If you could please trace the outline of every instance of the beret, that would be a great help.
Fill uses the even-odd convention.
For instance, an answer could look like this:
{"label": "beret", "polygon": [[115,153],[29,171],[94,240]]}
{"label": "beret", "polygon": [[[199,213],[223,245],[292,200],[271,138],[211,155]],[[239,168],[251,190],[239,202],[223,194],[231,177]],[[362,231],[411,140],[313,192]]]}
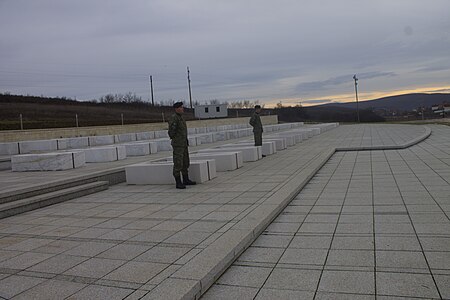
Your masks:
{"label": "beret", "polygon": [[178,108],[182,106],[183,106],[183,102],[177,102],[173,104],[174,109],[175,108]]}

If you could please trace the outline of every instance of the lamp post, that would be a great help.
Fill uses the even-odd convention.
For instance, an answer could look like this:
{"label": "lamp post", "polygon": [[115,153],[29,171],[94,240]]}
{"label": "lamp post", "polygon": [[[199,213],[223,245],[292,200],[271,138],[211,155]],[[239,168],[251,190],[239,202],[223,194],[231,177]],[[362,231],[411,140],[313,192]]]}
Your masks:
{"label": "lamp post", "polygon": [[357,84],[358,79],[355,74],[353,77],[355,84],[355,90],[356,100],[357,116],[357,120],[359,124],[360,122],[359,108],[358,97]]}
{"label": "lamp post", "polygon": [[187,72],[188,86],[189,92],[190,106],[191,110],[193,107],[192,102],[191,87],[190,72],[189,67],[187,67]]}

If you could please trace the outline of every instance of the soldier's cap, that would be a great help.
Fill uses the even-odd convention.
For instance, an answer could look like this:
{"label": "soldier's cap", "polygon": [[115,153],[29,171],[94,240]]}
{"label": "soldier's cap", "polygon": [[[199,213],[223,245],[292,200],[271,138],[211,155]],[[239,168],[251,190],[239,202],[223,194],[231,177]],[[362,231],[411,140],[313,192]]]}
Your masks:
{"label": "soldier's cap", "polygon": [[260,109],[262,107],[259,105],[255,105],[254,109],[255,108],[256,109]]}
{"label": "soldier's cap", "polygon": [[178,108],[182,106],[183,106],[183,102],[177,102],[173,104],[174,109],[175,108]]}

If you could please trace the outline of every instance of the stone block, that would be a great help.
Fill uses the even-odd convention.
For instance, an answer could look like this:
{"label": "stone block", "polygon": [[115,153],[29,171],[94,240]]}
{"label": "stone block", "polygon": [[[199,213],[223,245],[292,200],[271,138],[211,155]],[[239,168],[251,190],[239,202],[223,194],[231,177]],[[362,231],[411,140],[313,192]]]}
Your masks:
{"label": "stone block", "polygon": [[[262,155],[271,155],[275,153],[276,153],[277,149],[276,148],[276,142],[274,141],[264,141],[263,139],[262,148]],[[252,146],[255,144],[251,142],[241,142],[237,145],[248,146]],[[231,147],[236,145],[236,144],[232,145],[232,144],[228,145],[224,145],[219,147]]]}
{"label": "stone block", "polygon": [[[173,171],[173,162],[159,162],[157,163],[143,163],[131,165],[125,167],[126,177],[127,184],[174,184]],[[192,161],[189,170],[189,177],[193,180],[197,181],[197,183],[202,183],[216,177],[215,160],[201,160],[199,161]]]}
{"label": "stone block", "polygon": [[291,135],[284,135],[280,133],[279,133],[272,135],[268,137],[269,139],[274,138],[283,138],[285,141],[287,147],[290,147],[295,145],[295,137]]}
{"label": "stone block", "polygon": [[85,153],[86,158],[86,162],[91,163],[104,162],[108,162],[113,161],[122,160],[126,158],[126,147],[122,145],[117,145],[115,146],[101,147],[97,147],[83,150]]}
{"label": "stone block", "polygon": [[270,141],[275,142],[277,152],[282,150],[287,149],[286,140],[286,139],[279,137],[281,138],[268,137],[270,138],[264,138],[263,141]]}
{"label": "stone block", "polygon": [[237,169],[243,166],[243,159],[242,152],[226,152],[220,153],[222,152],[208,153],[198,153],[190,154],[191,161],[195,160],[212,159],[216,160],[216,171],[228,171]]}
{"label": "stone block", "polygon": [[199,128],[195,128],[195,132],[196,134],[200,134],[207,133],[206,127],[197,127]]}
{"label": "stone block", "polygon": [[200,153],[205,153],[224,152],[228,151],[235,152],[242,152],[243,157],[243,161],[246,162],[256,161],[262,158],[262,151],[261,146],[240,146],[236,145],[236,147],[218,148],[207,149],[203,149],[198,151]]}
{"label": "stone block", "polygon": [[199,139],[201,144],[206,144],[213,143],[215,142],[214,137],[212,133],[206,133],[202,134],[194,135]]}
{"label": "stone block", "polygon": [[57,148],[58,150],[77,149],[85,148],[89,147],[89,138],[87,137],[77,137],[73,138],[65,138],[57,139]]}
{"label": "stone block", "polygon": [[201,142],[199,138],[195,136],[188,136],[188,140],[189,146],[194,146],[201,145]]}
{"label": "stone block", "polygon": [[157,143],[153,141],[148,141],[146,142],[139,142],[124,144],[123,145],[126,149],[126,155],[127,157],[132,156],[143,156],[152,154],[157,152]]}
{"label": "stone block", "polygon": [[223,131],[217,131],[219,132],[214,132],[213,134],[215,142],[216,141],[223,141],[227,140],[227,136],[225,132]]}
{"label": "stone block", "polygon": [[232,139],[236,139],[239,138],[238,131],[236,130],[229,130],[225,132],[226,136],[226,140]]}
{"label": "stone block", "polygon": [[102,136],[89,136],[89,144],[91,147],[94,146],[111,145],[115,143],[114,135],[106,135]]}
{"label": "stone block", "polygon": [[166,130],[158,130],[160,131],[156,131],[154,132],[155,136],[156,139],[163,138],[169,138],[168,133],[168,131]]}
{"label": "stone block", "polygon": [[119,134],[114,136],[115,140],[115,143],[121,143],[132,142],[137,140],[136,133],[125,133],[123,134]]}
{"label": "stone block", "polygon": [[140,132],[136,133],[136,137],[137,141],[146,140],[154,139],[155,137],[155,133],[152,131],[148,131],[150,132]]}
{"label": "stone block", "polygon": [[159,138],[159,139],[152,140],[157,143],[157,150],[158,152],[165,151],[172,151],[171,140],[168,138]]}
{"label": "stone block", "polygon": [[57,140],[55,139],[53,140],[43,140],[27,141],[23,141],[19,142],[19,153],[22,154],[34,153],[45,152],[50,152],[58,150],[57,147]]}
{"label": "stone block", "polygon": [[74,151],[72,152],[48,153],[15,155],[11,157],[12,170],[16,172],[27,171],[50,171],[65,170],[77,168],[85,165],[85,153],[82,151]]}
{"label": "stone block", "polygon": [[19,143],[17,142],[11,142],[9,143],[0,143],[0,155],[14,155],[19,154]]}

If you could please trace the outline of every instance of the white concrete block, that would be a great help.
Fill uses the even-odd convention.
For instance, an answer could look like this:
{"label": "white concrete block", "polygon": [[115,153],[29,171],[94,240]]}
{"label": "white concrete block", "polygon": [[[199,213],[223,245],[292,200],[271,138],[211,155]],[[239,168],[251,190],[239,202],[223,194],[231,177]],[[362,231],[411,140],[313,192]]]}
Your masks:
{"label": "white concrete block", "polygon": [[238,146],[238,145],[235,147],[219,148],[205,149],[199,150],[198,153],[206,153],[221,152],[230,151],[235,152],[237,151],[242,152],[243,157],[243,161],[246,162],[256,161],[262,158],[262,151],[261,146]]}
{"label": "white concrete block", "polygon": [[122,134],[119,134],[114,136],[115,140],[115,143],[121,143],[132,142],[137,140],[136,135],[136,133],[126,133]]}
{"label": "white concrete block", "polygon": [[[143,163],[131,165],[125,167],[126,177],[127,184],[175,184],[173,176],[173,162],[159,162],[157,163]],[[189,170],[189,177],[198,183],[202,183],[216,177],[215,160],[202,160],[200,161],[192,161]]]}
{"label": "white concrete block", "polygon": [[199,127],[194,129],[196,129],[196,134],[200,134],[207,133],[206,127]]}
{"label": "white concrete block", "polygon": [[137,141],[146,140],[154,139],[155,137],[155,135],[153,131],[148,131],[150,132],[140,132],[136,133],[136,137]]}
{"label": "white concrete block", "polygon": [[158,130],[160,131],[156,131],[154,132],[155,136],[155,139],[164,138],[169,138],[168,133],[168,131],[166,130]]}
{"label": "white concrete block", "polygon": [[57,150],[76,149],[87,148],[89,145],[89,138],[87,137],[77,137],[73,138],[65,138],[57,139]]}
{"label": "white concrete block", "polygon": [[[276,142],[274,141],[265,141],[263,138],[262,147],[262,155],[271,155],[275,153],[276,153],[277,149],[276,148]],[[238,145],[248,146],[252,146],[255,144],[251,142],[239,142]],[[228,147],[232,147],[236,145],[237,144],[232,144],[228,145],[224,145],[219,147],[224,147],[224,146]]]}
{"label": "white concrete block", "polygon": [[102,136],[89,136],[89,146],[93,147],[93,146],[112,145],[115,143],[114,135],[106,135]]}
{"label": "white concrete block", "polygon": [[236,130],[229,130],[225,132],[226,134],[226,138],[227,136],[226,140],[235,139],[239,138],[238,131]]}
{"label": "white concrete block", "polygon": [[6,156],[19,154],[19,143],[17,142],[9,142],[5,143],[0,143],[0,155],[4,155]]}
{"label": "white concrete block", "polygon": [[158,139],[152,140],[157,143],[157,150],[158,152],[165,151],[172,151],[171,140],[168,138],[162,138]]}
{"label": "white concrete block", "polygon": [[196,137],[200,140],[201,144],[205,144],[214,143],[215,141],[212,133],[205,133],[203,134],[197,134]]}
{"label": "white concrete block", "polygon": [[201,145],[201,142],[199,138],[195,136],[188,136],[188,140],[189,146],[194,146]]}
{"label": "white concrete block", "polygon": [[227,140],[227,137],[225,132],[223,131],[220,131],[213,133],[214,137],[214,140],[217,141],[223,141]]}
{"label": "white concrete block", "polygon": [[235,170],[243,166],[243,159],[242,152],[239,151],[235,152],[224,152],[202,153],[194,153],[190,154],[190,161],[200,160],[211,159],[215,160],[216,164],[216,171],[228,171]]}
{"label": "white concrete block", "polygon": [[149,155],[155,153],[157,153],[157,143],[153,141],[148,141],[144,142],[138,142],[132,143],[122,144],[126,149],[126,155],[127,157],[136,156],[142,156]]}
{"label": "white concrete block", "polygon": [[87,163],[108,162],[126,159],[126,147],[122,145],[113,145],[115,146],[96,147],[94,148],[84,149],[86,160]]}
{"label": "white concrete block", "polygon": [[196,134],[196,128],[189,128],[187,129],[188,135],[195,134]]}
{"label": "white concrete block", "polygon": [[263,139],[265,140],[263,141],[271,141],[275,142],[277,151],[281,151],[282,150],[287,149],[286,139],[281,137],[277,138],[271,136]]}
{"label": "white concrete block", "polygon": [[286,145],[289,147],[296,145],[294,136],[288,135],[283,135],[279,133],[276,134],[272,135],[268,138],[284,138],[285,140]]}
{"label": "white concrete block", "polygon": [[27,141],[23,141],[19,142],[19,153],[22,154],[34,153],[45,152],[49,152],[56,151],[57,149],[57,143],[56,139],[52,139],[54,140],[43,140]]}
{"label": "white concrete block", "polygon": [[50,171],[65,170],[77,168],[85,165],[85,153],[82,151],[74,151],[70,152],[47,153],[15,155],[11,157],[12,171],[16,172],[31,171]]}

